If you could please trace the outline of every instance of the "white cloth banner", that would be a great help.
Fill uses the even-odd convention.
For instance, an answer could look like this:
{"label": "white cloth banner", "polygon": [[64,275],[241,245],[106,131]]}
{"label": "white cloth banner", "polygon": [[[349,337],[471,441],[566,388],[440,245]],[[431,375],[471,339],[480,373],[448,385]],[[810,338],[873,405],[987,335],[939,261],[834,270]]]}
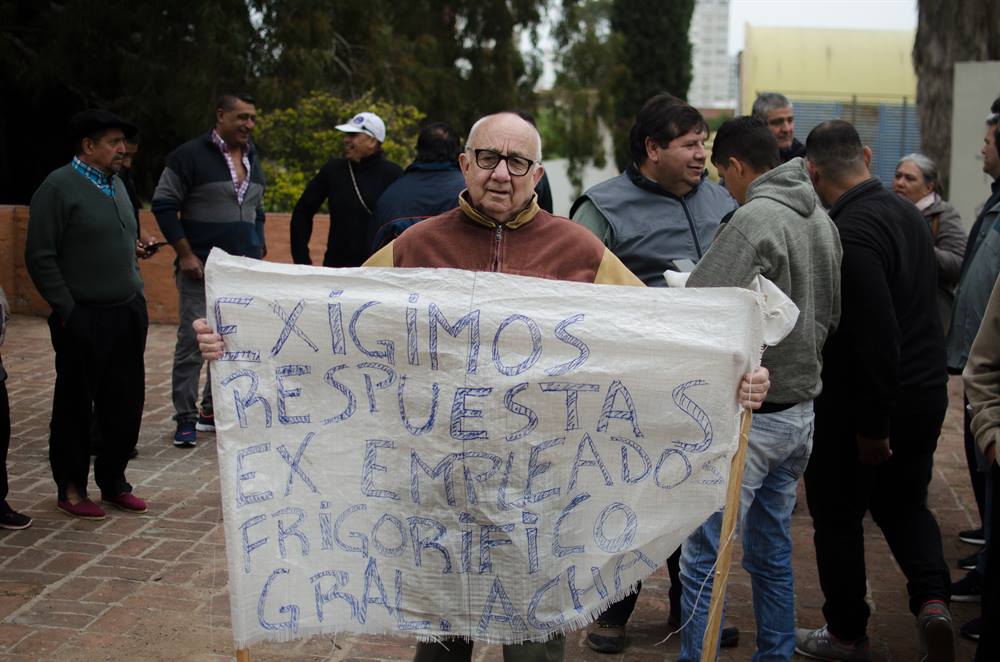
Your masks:
{"label": "white cloth banner", "polygon": [[736,393],[740,377],[758,363],[762,332],[759,294],[737,289],[678,290],[585,284],[446,269],[328,269],[264,263],[213,251],[206,270],[208,318],[225,340],[227,352],[212,372],[234,635],[238,646],[340,631],[460,637],[502,643],[544,639],[584,625],[659,566],[692,530],[723,505],[731,458],[738,444],[739,412]]}

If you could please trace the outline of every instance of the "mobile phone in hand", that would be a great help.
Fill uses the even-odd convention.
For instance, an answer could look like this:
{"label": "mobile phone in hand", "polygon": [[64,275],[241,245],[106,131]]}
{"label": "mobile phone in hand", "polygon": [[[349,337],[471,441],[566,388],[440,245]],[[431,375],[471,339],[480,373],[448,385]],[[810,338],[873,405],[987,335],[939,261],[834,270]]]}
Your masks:
{"label": "mobile phone in hand", "polygon": [[143,246],[144,250],[146,251],[147,255],[152,255],[156,253],[162,246],[169,244],[169,241],[159,241]]}

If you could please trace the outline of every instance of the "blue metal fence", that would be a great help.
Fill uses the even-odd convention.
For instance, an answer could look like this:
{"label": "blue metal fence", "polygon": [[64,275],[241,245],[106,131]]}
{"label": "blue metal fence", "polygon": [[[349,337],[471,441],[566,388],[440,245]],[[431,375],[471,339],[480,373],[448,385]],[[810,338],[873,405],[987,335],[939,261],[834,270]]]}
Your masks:
{"label": "blue metal fence", "polygon": [[891,186],[896,163],[901,156],[920,150],[920,136],[916,106],[908,98],[901,98],[899,103],[868,103],[855,98],[845,101],[817,101],[788,95],[794,106],[796,136],[803,142],[810,131],[821,122],[833,119],[842,119],[850,122],[856,127],[863,143],[872,148],[873,156],[870,170],[887,186]]}

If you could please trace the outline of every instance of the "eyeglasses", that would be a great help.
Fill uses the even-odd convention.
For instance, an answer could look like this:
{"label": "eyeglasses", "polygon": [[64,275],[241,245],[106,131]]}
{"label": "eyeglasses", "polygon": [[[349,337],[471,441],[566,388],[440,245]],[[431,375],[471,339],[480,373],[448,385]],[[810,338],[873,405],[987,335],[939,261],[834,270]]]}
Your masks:
{"label": "eyeglasses", "polygon": [[498,166],[501,161],[506,161],[508,171],[511,176],[524,176],[536,162],[521,156],[513,155],[505,155],[490,149],[473,149],[476,163],[479,167],[488,170],[493,170]]}

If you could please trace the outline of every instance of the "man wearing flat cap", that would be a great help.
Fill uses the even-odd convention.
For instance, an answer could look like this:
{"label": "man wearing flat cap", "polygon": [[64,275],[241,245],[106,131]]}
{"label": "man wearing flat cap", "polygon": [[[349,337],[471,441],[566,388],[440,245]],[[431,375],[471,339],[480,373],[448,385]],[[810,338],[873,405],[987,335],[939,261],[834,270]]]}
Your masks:
{"label": "man wearing flat cap", "polygon": [[77,153],[70,163],[51,172],[32,197],[24,258],[34,284],[53,311],[48,320],[55,357],[56,376],[48,452],[58,495],[57,508],[70,516],[85,519],[104,519],[105,511],[88,497],[90,417],[95,416],[103,441],[95,458],[94,475],[103,502],[127,512],[146,512],[146,502],[132,494],[132,486],[125,480],[125,469],[138,438],[144,402],[144,353],[148,320],[137,259],[147,254],[138,240],[138,223],[123,182],[117,175],[125,150],[125,138],[136,133],[136,127],[109,111],[94,109],[76,114],[69,123]]}
{"label": "man wearing flat cap", "polygon": [[372,254],[370,239],[374,233],[374,212],[377,201],[385,189],[403,174],[401,166],[387,160],[381,148],[386,136],[385,124],[379,116],[370,112],[362,112],[335,128],[344,133],[344,157],[330,159],[310,181],[294,208],[290,224],[290,239],[292,256],[295,264],[311,264],[308,244],[312,234],[314,216],[324,201],[328,202],[330,220],[326,251],[323,260],[323,267],[358,267]]}

